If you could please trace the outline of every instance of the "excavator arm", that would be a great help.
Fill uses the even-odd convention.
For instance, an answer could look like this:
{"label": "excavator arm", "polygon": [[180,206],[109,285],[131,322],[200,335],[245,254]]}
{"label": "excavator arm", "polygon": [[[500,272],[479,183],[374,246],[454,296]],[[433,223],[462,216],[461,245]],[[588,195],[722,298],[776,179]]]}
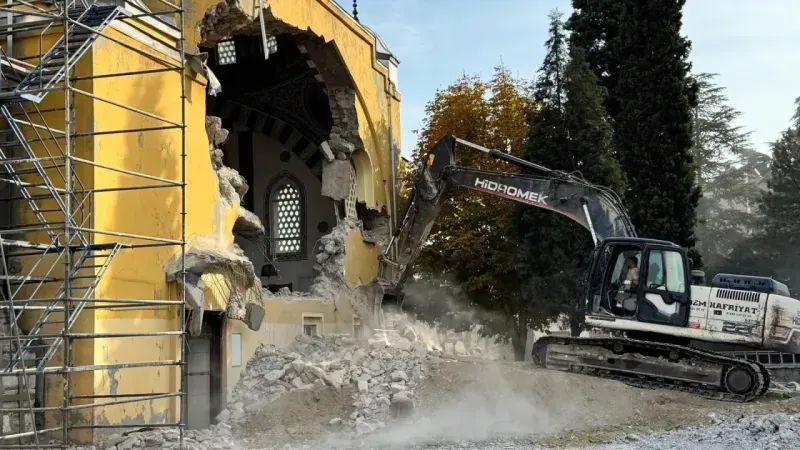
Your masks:
{"label": "excavator arm", "polygon": [[[637,237],[634,228],[618,197],[613,191],[590,183],[576,176],[548,169],[497,150],[488,149],[452,136],[445,136],[429,152],[423,168],[417,175],[411,197],[406,206],[402,224],[397,229],[387,250],[381,259],[381,280],[387,294],[396,295],[427,239],[441,207],[453,188],[460,188],[492,195],[561,214],[584,226],[591,233],[595,243],[612,236]],[[456,167],[456,146],[463,148],[480,151],[494,158],[503,160],[523,168],[523,174],[513,174]]]}

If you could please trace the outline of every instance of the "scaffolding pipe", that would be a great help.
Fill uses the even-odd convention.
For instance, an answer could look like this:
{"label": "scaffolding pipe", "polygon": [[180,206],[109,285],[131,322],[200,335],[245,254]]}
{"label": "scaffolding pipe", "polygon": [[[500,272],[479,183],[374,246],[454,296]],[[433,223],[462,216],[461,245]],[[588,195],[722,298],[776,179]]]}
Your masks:
{"label": "scaffolding pipe", "polygon": [[[13,133],[0,144],[0,168],[7,168],[8,176],[0,181],[15,187],[16,192],[0,200],[15,208],[28,206],[34,218],[0,229],[0,257],[5,270],[0,279],[8,301],[0,303],[0,310],[9,311],[12,336],[0,336],[0,344],[15,346],[10,366],[0,372],[0,377],[22,377],[18,406],[1,408],[0,414],[28,414],[34,422],[20,421],[19,433],[0,435],[3,448],[68,448],[76,430],[93,429],[138,428],[143,425],[98,425],[73,423],[72,413],[173,398],[179,418],[173,423],[145,424],[152,427],[179,427],[181,448],[184,444],[187,405],[186,292],[181,288],[179,299],[104,299],[96,297],[101,278],[119,251],[179,245],[181,280],[186,280],[186,265],[187,99],[184,3],[176,6],[166,0],[157,0],[176,11],[155,13],[142,10],[123,18],[116,10],[83,1],[58,0],[54,12],[40,10],[37,2],[13,0],[15,5],[29,6],[29,12],[1,6],[0,11],[14,17],[38,17],[44,20],[0,26],[0,33],[9,39],[33,31],[40,36],[39,54],[12,59],[0,47],[0,64],[17,83],[0,92],[0,105]],[[96,195],[165,188],[181,188],[180,239],[158,237],[95,228],[93,221]],[[132,169],[82,158],[79,138],[181,129],[180,181],[146,174]],[[80,89],[74,84],[86,80],[98,80],[172,72],[180,76],[181,121],[164,118],[156,107],[143,109]],[[153,369],[161,367],[176,367],[181,377],[177,392],[75,395],[73,374],[115,370]],[[177,359],[81,365],[75,365],[76,343],[132,338],[167,338],[179,345],[180,355]],[[174,328],[163,331],[88,332],[74,329],[81,314],[87,310],[121,311],[145,309],[177,312]],[[101,37],[159,64],[163,68],[76,77],[74,73],[80,58]],[[130,129],[77,132],[77,96],[87,97],[160,122],[165,125]],[[175,38],[178,46],[142,31],[171,52],[164,58],[110,36],[106,29],[114,23],[148,23],[146,16],[166,25]],[[78,175],[83,166],[124,174],[141,181],[135,186],[85,187]],[[54,376],[64,381],[63,398],[57,404],[34,405],[29,378],[35,374],[37,380]],[[36,103],[52,91],[64,92],[63,107],[39,108]],[[32,258],[24,274],[9,276],[7,258]],[[62,32],[62,38],[48,52],[43,46],[45,32]],[[93,245],[102,236],[145,241],[137,244],[112,243]],[[18,322],[26,315],[36,321],[28,334],[21,333]],[[61,420],[56,426],[36,426],[44,413]],[[178,25],[167,24],[160,16],[178,14]],[[48,364],[57,350],[63,350],[63,361]],[[42,288],[49,283],[61,283],[54,294]],[[59,438],[61,442],[50,443],[38,437]],[[45,232],[49,245],[34,235]],[[63,263],[63,277],[56,273],[56,266]],[[63,111],[63,128],[55,118]],[[59,75],[45,80],[46,72]],[[55,325],[60,331],[44,328]]]}

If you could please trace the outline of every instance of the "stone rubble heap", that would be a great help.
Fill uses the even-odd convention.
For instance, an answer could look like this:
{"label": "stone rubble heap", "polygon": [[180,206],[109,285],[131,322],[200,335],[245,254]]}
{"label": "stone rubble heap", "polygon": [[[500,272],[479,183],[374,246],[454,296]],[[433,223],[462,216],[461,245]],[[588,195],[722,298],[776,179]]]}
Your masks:
{"label": "stone rubble heap", "polygon": [[499,336],[484,336],[480,325],[475,325],[466,331],[458,332],[432,324],[416,320],[401,312],[391,312],[383,310],[384,318],[386,328],[398,330],[402,330],[403,334],[407,338],[425,343],[429,351],[435,351],[440,352],[447,356],[460,357],[471,356],[486,360],[514,360],[513,347],[499,339]]}
{"label": "stone rubble heap", "polygon": [[[93,450],[97,449],[114,450],[127,450],[174,449],[179,448],[180,435],[178,428],[158,428],[132,432],[122,435],[114,435],[104,440],[101,445],[88,447],[74,446],[69,449],[73,450]],[[224,424],[218,424],[204,430],[185,430],[184,441],[184,448],[190,450],[226,450],[239,448],[235,445],[230,425]]]}
{"label": "stone rubble heap", "polygon": [[649,435],[629,435],[620,438],[613,444],[597,448],[604,450],[647,450],[718,449],[800,449],[800,415],[794,414],[779,413],[759,416],[747,416],[739,415],[723,416],[711,415],[714,421],[712,425]]}
{"label": "stone rubble heap", "polygon": [[366,342],[359,342],[349,337],[311,337],[299,335],[288,349],[278,349],[271,345],[262,345],[248,364],[245,372],[234,390],[230,409],[222,411],[218,417],[218,421],[236,426],[244,422],[249,414],[255,414],[268,408],[270,404],[285,394],[295,390],[351,387],[354,412],[349,417],[333,419],[329,425],[351,429],[357,434],[365,434],[384,426],[389,416],[406,416],[414,407],[414,389],[418,382],[426,378],[430,365],[441,361],[435,352],[430,352],[422,342],[414,342],[396,333],[378,333]]}

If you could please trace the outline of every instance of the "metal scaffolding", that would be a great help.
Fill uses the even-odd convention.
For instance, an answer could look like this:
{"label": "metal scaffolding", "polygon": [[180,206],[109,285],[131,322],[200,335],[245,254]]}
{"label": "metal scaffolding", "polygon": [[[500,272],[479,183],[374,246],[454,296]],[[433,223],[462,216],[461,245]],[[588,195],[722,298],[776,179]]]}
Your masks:
{"label": "metal scaffolding", "polygon": [[[105,274],[113,270],[115,258],[128,252],[145,252],[156,247],[170,247],[180,260],[181,274],[185,273],[186,197],[186,57],[184,49],[184,10],[182,1],[152,0],[159,11],[152,11],[138,0],[6,0],[0,7],[0,86],[0,193],[0,261],[0,444],[0,448],[64,448],[101,428],[113,430],[146,426],[178,428],[182,448],[185,416],[185,293],[181,287],[160,298],[109,298],[97,291]],[[137,190],[180,190],[180,211],[175,208],[173,220],[180,225],[180,236],[150,236],[94,227],[96,219],[111,212],[95,208],[96,200],[105,195]],[[96,148],[99,137],[131,134],[180,133],[180,180],[170,179],[98,162],[90,155],[119,151],[113,148]],[[99,395],[93,382],[89,392],[75,392],[74,377],[170,366],[175,388],[170,392],[154,392],[147,386],[139,392],[110,391]],[[75,355],[87,347],[129,338],[175,340],[174,358],[97,364],[102,359],[93,355],[90,364]],[[152,112],[98,95],[93,88],[100,79],[132,84],[142,76],[180,77],[180,88],[163,92]],[[79,322],[80,316],[105,317],[156,308],[166,310],[175,327],[164,331],[102,332]],[[154,62],[159,67],[136,71],[123,67],[115,73],[76,73],[85,56],[101,41]],[[110,424],[95,420],[101,409],[167,399],[173,412],[155,423]],[[81,110],[87,103],[109,105],[152,122],[157,126],[101,130],[86,122],[97,124],[92,113]],[[115,36],[110,30],[125,28],[145,36],[154,50]],[[168,101],[180,102],[180,120],[163,117],[154,111]],[[96,187],[96,177],[81,179],[102,170],[115,173],[117,185]],[[159,34],[153,29],[168,29],[168,34]],[[163,149],[151,149],[155,158]],[[121,183],[122,178],[138,182]]]}

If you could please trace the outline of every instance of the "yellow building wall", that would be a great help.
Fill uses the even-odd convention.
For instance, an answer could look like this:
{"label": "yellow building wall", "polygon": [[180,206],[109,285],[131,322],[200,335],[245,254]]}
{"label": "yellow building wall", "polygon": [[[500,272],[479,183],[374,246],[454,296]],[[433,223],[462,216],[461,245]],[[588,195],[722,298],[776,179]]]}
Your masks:
{"label": "yellow building wall", "polygon": [[352,289],[360,285],[368,285],[377,277],[378,273],[380,252],[378,246],[364,241],[360,231],[356,231],[350,233],[347,237],[346,246],[347,250],[345,257],[344,279]]}
{"label": "yellow building wall", "polygon": [[[388,118],[392,117],[394,141],[400,144],[399,95],[392,93],[389,107],[388,72],[374,60],[374,39],[327,0],[273,0],[269,3],[277,17],[300,29],[308,29],[336,43],[356,83],[359,127],[372,167],[375,208],[387,208],[390,177]],[[221,205],[216,177],[211,166],[205,129],[206,79],[190,72],[186,79],[186,233],[188,248],[202,236],[223,248],[233,243],[231,230],[239,208]],[[92,203],[85,204],[93,214],[87,228],[180,240],[181,236],[181,191],[174,188],[97,192]],[[79,137],[73,151],[78,157],[108,166],[178,181],[181,177],[181,133],[177,128]],[[329,304],[313,299],[288,301],[273,299],[265,301],[266,323],[256,333],[237,321],[227,321],[225,345],[229,349],[231,333],[241,333],[245,364],[262,341],[285,347],[302,329],[302,313],[323,314],[325,333],[351,333],[353,312],[345,298]],[[180,299],[174,287],[167,284],[163,267],[178,250],[177,245],[120,251],[97,288],[98,299]],[[180,76],[176,71],[77,81],[76,87],[93,95],[158,115],[174,123],[181,121]],[[95,365],[179,360],[180,350],[176,336],[78,340],[73,347],[73,365]],[[86,371],[72,375],[72,394],[132,394],[179,391],[179,375],[175,366]],[[179,331],[177,308],[159,306],[145,309],[85,310],[73,330],[79,332],[115,333]],[[167,123],[80,94],[75,100],[78,132],[98,132],[159,127]],[[164,67],[147,57],[101,37],[77,65],[77,76],[100,75],[158,69]],[[82,410],[75,418],[87,423],[106,424],[178,420],[176,398]],[[366,284],[373,280],[377,269],[377,249],[354,234],[348,237],[345,276],[350,285]],[[77,171],[85,188],[97,190],[151,185],[157,182],[84,164]],[[15,40],[14,54],[18,57],[31,56],[52,45],[61,33],[57,30],[40,40],[38,36]],[[194,1],[187,15],[187,41],[196,42],[195,25],[212,1]],[[63,378],[48,377],[48,406],[60,406],[63,398]],[[166,59],[170,58],[110,27],[104,33],[136,48]],[[95,235],[94,244],[117,242],[142,245],[146,240],[107,235]],[[226,297],[217,291],[206,293],[207,308],[225,310]],[[64,107],[63,93],[51,93],[39,107],[43,110]],[[64,129],[63,112],[44,113],[49,126]],[[234,386],[243,367],[228,369],[228,390]],[[23,328],[32,326],[36,314],[23,316]],[[48,286],[39,296],[53,295],[59,286]],[[27,238],[34,242],[47,242],[42,233]],[[46,258],[40,271],[60,261]],[[49,175],[59,188],[60,179],[54,171]],[[50,365],[60,365],[63,358],[59,353]],[[45,149],[33,146],[37,155],[44,156]],[[59,332],[58,326],[52,326],[43,332]],[[89,431],[74,436],[85,441]],[[57,419],[55,413],[47,416],[50,423]],[[50,220],[65,220],[56,214]]]}
{"label": "yellow building wall", "polygon": [[[238,211],[220,206],[217,182],[211,164],[205,127],[205,79],[190,73],[186,78],[186,224],[187,252],[198,236],[210,237],[205,241],[228,247],[234,241],[230,231]],[[181,240],[181,190],[176,187],[110,192],[96,195],[94,228],[175,240]],[[181,180],[181,131],[174,129],[101,135],[94,138],[95,161],[101,164],[177,181]],[[128,299],[179,299],[176,290],[167,285],[163,266],[180,250],[176,245],[121,251],[102,280],[99,291],[103,298]],[[158,115],[170,122],[181,123],[181,81],[179,72],[162,72],[94,80],[94,94],[103,98]],[[95,372],[94,386],[96,394],[174,392],[180,389],[177,366],[165,366],[101,371]],[[180,360],[180,350],[176,336],[126,338],[95,341],[95,364],[104,364]],[[95,328],[97,332],[156,332],[180,330],[177,309],[172,306],[133,310],[103,310],[96,313]],[[95,75],[158,69],[164,65],[110,41],[101,39],[93,47]],[[178,403],[174,398],[98,409],[95,419],[97,424],[116,423],[134,420],[146,422],[175,421],[178,415],[168,413]],[[100,101],[95,101],[94,131],[149,128],[169,125],[162,121]],[[96,189],[150,185],[157,182],[98,168],[94,172]],[[131,46],[166,58],[139,42],[115,30],[108,30],[108,34]],[[148,243],[143,240],[116,236],[98,236],[96,242]]]}

